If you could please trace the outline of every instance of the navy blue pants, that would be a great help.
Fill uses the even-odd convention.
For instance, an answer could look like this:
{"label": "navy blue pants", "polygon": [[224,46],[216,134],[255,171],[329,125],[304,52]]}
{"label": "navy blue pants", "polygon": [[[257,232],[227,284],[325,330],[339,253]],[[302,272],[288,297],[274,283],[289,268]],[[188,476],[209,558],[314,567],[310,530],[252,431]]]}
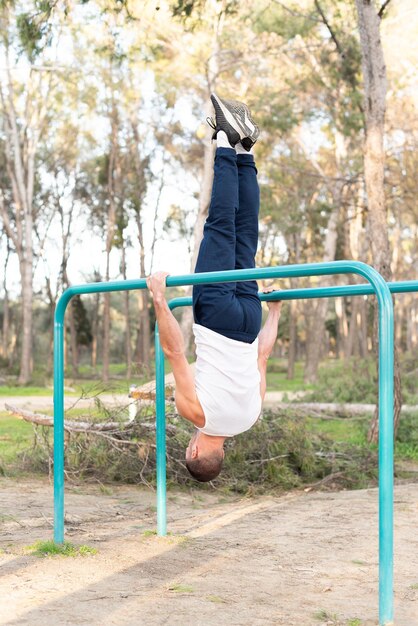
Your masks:
{"label": "navy blue pants", "polygon": [[[204,272],[234,269],[255,268],[255,257],[258,241],[259,190],[255,163],[252,154],[237,154],[233,148],[217,148],[214,166],[214,177],[211,201],[196,265],[195,272]],[[195,322],[231,339],[252,343],[258,335],[261,327],[261,305],[258,295],[257,281],[246,281],[193,286],[193,309]]]}

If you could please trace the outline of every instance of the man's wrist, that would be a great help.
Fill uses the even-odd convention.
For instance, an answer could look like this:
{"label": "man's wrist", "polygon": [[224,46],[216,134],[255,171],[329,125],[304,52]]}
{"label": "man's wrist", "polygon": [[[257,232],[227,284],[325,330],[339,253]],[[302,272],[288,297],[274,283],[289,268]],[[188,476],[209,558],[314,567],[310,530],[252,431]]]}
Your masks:
{"label": "man's wrist", "polygon": [[165,305],[166,304],[166,300],[164,294],[155,294],[153,297],[154,306],[157,307],[161,307]]}

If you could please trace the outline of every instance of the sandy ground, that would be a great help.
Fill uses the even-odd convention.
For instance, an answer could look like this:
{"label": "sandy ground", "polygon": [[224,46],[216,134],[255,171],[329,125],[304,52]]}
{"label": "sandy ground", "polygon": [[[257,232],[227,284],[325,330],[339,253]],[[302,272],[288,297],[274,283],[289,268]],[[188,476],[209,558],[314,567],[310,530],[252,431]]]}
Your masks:
{"label": "sandy ground", "polygon": [[[97,547],[98,554],[73,558],[54,557],[42,558],[27,555],[24,548],[36,540],[51,538],[52,489],[47,481],[18,481],[1,478],[1,592],[0,624],[38,626],[92,624],[96,625],[251,626],[271,625],[290,626],[330,625],[369,626],[377,624],[377,491],[373,490],[334,493],[296,492],[284,496],[249,499],[230,499],[217,492],[169,492],[169,537],[159,538],[146,532],[155,527],[154,493],[148,489],[130,486],[103,488],[91,486],[66,486],[67,539],[77,544]],[[418,626],[418,484],[409,484],[396,487],[395,553],[396,625],[401,626]]]}

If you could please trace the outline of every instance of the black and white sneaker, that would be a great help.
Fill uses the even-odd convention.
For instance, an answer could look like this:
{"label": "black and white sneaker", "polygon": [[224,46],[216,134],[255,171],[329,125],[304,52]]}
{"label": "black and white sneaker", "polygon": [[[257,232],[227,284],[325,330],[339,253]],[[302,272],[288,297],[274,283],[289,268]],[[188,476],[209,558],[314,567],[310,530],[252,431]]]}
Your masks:
{"label": "black and white sneaker", "polygon": [[258,139],[260,132],[259,128],[252,118],[249,108],[243,103],[237,101],[220,99],[216,94],[211,94],[211,100],[215,109],[215,123],[211,118],[207,118],[207,121],[215,131],[211,139],[215,139],[219,131],[224,131],[228,138],[229,143],[234,147],[239,141],[248,152]]}

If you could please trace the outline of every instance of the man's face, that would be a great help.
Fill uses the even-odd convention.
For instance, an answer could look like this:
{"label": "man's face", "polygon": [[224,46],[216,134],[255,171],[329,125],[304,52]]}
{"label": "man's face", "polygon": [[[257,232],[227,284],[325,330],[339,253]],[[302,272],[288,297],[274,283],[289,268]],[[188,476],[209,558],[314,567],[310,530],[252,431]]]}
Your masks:
{"label": "man's face", "polygon": [[[188,461],[196,459],[200,456],[204,456],[209,453],[210,455],[214,449],[211,443],[210,446],[206,437],[199,437],[200,433],[197,429],[190,440],[187,448],[185,457],[187,462]],[[223,442],[219,445],[222,451],[222,455],[224,456]]]}
{"label": "man's face", "polygon": [[196,430],[192,436],[189,442],[188,446],[186,450],[186,461],[189,461],[198,457],[198,448],[197,444],[198,436],[198,431]]}

